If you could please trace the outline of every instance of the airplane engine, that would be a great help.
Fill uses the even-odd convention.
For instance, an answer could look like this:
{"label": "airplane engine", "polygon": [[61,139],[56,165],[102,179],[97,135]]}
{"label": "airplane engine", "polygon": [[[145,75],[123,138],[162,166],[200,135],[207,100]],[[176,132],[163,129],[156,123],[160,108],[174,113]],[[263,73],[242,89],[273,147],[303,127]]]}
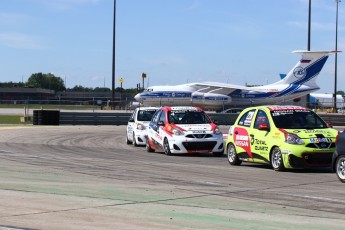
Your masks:
{"label": "airplane engine", "polygon": [[196,92],[192,94],[192,99],[193,103],[199,103],[205,105],[211,105],[209,106],[216,105],[225,105],[231,102],[231,97],[228,96],[223,94],[209,93],[204,93]]}

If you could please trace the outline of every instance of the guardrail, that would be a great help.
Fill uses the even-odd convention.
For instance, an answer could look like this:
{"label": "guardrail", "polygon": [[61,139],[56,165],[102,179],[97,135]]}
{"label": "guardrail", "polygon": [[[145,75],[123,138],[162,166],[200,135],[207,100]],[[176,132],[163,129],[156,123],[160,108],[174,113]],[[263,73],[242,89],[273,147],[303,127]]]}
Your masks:
{"label": "guardrail", "polygon": [[[53,110],[53,112],[46,110],[34,110],[33,124],[36,125],[127,125],[129,118],[131,114],[130,112],[67,112],[62,112],[57,110]],[[239,114],[230,114],[212,113],[208,113],[211,119],[215,121],[220,125],[230,125],[234,123],[238,115]],[[319,114],[326,122],[330,122],[335,126],[345,126],[345,115],[339,114]]]}
{"label": "guardrail", "polygon": [[131,113],[121,113],[123,112],[117,113],[112,113],[90,112],[60,112],[60,124],[63,125],[127,125]]}

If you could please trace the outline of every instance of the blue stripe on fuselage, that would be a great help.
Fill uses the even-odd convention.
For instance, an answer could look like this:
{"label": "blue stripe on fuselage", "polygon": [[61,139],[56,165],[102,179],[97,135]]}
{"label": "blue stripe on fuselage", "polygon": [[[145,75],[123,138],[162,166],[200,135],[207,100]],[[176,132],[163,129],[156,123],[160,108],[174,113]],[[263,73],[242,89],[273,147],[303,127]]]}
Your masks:
{"label": "blue stripe on fuselage", "polygon": [[146,98],[181,98],[191,98],[192,93],[190,92],[185,92],[167,91],[158,91],[156,92],[145,92],[140,94],[141,97]]}
{"label": "blue stripe on fuselage", "polygon": [[311,65],[307,67],[306,68],[306,75],[304,78],[298,79],[291,84],[285,89],[283,90],[279,93],[273,95],[270,97],[278,97],[295,93],[295,92],[300,86],[306,82],[310,81],[313,78],[321,71],[328,58],[328,56],[324,56],[317,61],[315,62]]}
{"label": "blue stripe on fuselage", "polygon": [[[302,90],[298,91],[302,84],[309,81],[317,75],[321,70],[326,62],[328,58],[328,56],[324,56],[314,63],[308,67],[306,67],[306,75],[305,77],[301,79],[297,79],[283,90],[277,93],[271,94],[273,93],[240,93],[243,91],[239,90],[236,90],[227,96],[231,96],[233,98],[263,98],[267,97],[269,98],[285,96],[287,95],[309,91],[310,90]],[[319,88],[313,88],[315,89],[309,89],[311,90],[315,90]]]}

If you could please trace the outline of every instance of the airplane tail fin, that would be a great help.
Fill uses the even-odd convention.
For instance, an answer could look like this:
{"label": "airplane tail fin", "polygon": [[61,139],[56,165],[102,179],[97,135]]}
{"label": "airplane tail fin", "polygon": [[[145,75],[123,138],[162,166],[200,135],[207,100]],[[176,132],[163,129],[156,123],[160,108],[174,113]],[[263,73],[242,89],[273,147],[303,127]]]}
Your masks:
{"label": "airplane tail fin", "polygon": [[303,84],[313,87],[317,86],[315,81],[318,74],[319,74],[327,60],[329,55],[338,51],[295,51],[292,53],[301,54],[302,57],[298,63],[294,67],[285,77],[278,82],[273,84]]}

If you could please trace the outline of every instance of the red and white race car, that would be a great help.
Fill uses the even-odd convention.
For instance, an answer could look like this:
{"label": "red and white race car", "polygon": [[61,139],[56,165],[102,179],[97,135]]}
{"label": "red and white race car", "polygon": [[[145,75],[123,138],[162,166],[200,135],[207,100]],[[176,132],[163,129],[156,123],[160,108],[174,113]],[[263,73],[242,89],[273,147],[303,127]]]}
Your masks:
{"label": "red and white race car", "polygon": [[162,107],[155,113],[149,125],[148,136],[146,146],[147,152],[160,151],[164,151],[166,155],[177,154],[177,153],[208,152],[212,153],[216,156],[220,156],[223,155],[224,147],[223,140],[223,136],[219,128],[200,107],[187,107],[177,106],[175,107]]}

